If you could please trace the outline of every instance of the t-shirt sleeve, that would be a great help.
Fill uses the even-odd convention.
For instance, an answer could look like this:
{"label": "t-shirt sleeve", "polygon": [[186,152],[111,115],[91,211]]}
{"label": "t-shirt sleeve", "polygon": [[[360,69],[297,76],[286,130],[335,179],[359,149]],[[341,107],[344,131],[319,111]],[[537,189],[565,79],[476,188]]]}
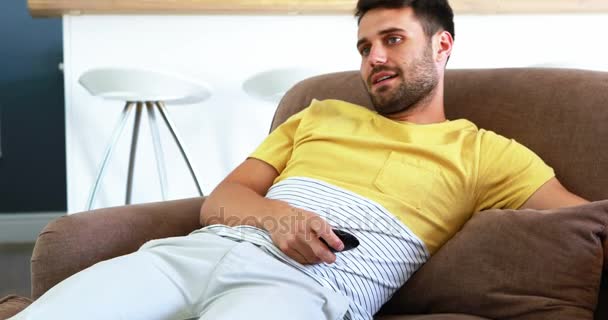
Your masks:
{"label": "t-shirt sleeve", "polygon": [[515,140],[506,138],[491,131],[485,131],[481,141],[481,149],[477,184],[476,189],[476,203],[475,212],[495,208],[518,209],[528,200],[530,196],[549,180],[555,176],[554,170],[532,151]]}
{"label": "t-shirt sleeve", "polygon": [[294,138],[301,121],[308,109],[305,109],[294,115],[293,115],[273,131],[269,135],[257,148],[249,157],[261,160],[269,164],[275,168],[279,174],[285,169],[287,163],[291,157],[294,144]]}

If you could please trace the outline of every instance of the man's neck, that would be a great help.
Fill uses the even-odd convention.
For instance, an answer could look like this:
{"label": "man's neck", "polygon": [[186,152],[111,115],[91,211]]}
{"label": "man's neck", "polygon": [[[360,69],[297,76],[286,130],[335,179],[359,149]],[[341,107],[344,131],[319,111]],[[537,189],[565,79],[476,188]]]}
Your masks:
{"label": "man's neck", "polygon": [[444,109],[443,96],[443,89],[442,85],[438,85],[426,98],[417,103],[408,110],[399,113],[388,115],[386,117],[393,120],[403,122],[408,122],[418,124],[429,124],[445,122],[446,120]]}

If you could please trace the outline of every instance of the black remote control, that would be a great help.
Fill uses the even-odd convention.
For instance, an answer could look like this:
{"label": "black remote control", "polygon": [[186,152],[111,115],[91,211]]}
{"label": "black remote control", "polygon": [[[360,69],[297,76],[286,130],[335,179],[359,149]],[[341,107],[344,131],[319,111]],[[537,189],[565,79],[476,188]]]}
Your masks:
{"label": "black remote control", "polygon": [[340,238],[344,245],[344,249],[340,251],[335,250],[334,248],[328,245],[326,241],[322,238],[319,239],[330,249],[330,251],[335,253],[337,252],[341,252],[349,250],[356,248],[359,244],[359,240],[353,235],[345,231],[337,229],[332,229],[333,232]]}

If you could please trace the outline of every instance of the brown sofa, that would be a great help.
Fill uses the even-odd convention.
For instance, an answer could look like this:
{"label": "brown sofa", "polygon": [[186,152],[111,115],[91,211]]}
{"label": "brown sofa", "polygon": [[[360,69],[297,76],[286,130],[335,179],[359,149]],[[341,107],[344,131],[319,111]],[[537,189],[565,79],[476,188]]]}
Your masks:
{"label": "brown sofa", "polygon": [[[608,199],[608,152],[604,150],[608,142],[608,73],[576,70],[555,69],[481,69],[477,70],[448,70],[446,77],[446,108],[448,119],[467,118],[479,126],[516,139],[533,150],[554,168],[559,179],[570,190],[590,200]],[[198,216],[202,198],[180,200],[102,209],[62,217],[48,224],[38,237],[31,260],[32,284],[32,300],[36,298],[63,279],[97,262],[131,252],[150,239],[187,234],[200,227]],[[312,99],[340,99],[370,107],[371,103],[357,72],[344,72],[311,78],[298,84],[288,92],[279,105],[272,124],[273,129],[290,115],[307,106]],[[391,320],[422,319],[485,319],[474,315],[456,314],[408,315],[408,298],[400,294],[395,297],[381,313],[401,313],[401,315],[378,315],[377,319]],[[27,306],[31,301],[20,297],[9,297],[0,301],[0,319],[4,319]],[[608,277],[604,275],[594,319],[608,319]],[[594,256],[602,255],[595,250]]]}

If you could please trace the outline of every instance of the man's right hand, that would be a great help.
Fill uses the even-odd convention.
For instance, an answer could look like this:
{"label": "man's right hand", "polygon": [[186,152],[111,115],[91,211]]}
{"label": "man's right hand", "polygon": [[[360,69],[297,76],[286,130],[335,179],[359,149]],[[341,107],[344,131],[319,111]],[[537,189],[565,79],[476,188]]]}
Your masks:
{"label": "man's right hand", "polygon": [[265,221],[263,227],[269,232],[274,243],[280,250],[293,259],[302,264],[315,264],[323,262],[331,264],[335,262],[336,256],[329,249],[319,238],[323,238],[328,244],[338,251],[343,249],[344,245],[338,236],[333,232],[330,224],[316,213],[290,206],[286,203],[278,204],[279,212],[273,215],[277,221]]}
{"label": "man's right hand", "polygon": [[343,243],[333,232],[330,225],[321,217],[315,213],[292,207],[286,202],[269,199],[264,197],[278,175],[276,169],[263,161],[253,158],[249,158],[231,172],[213,191],[204,202],[201,208],[200,215],[201,225],[206,226],[219,223],[231,226],[240,225],[251,225],[266,229],[277,247],[290,257],[302,264],[310,264],[324,262],[332,264],[335,260],[335,256],[318,237],[322,237],[330,246],[339,251],[343,249]]}

